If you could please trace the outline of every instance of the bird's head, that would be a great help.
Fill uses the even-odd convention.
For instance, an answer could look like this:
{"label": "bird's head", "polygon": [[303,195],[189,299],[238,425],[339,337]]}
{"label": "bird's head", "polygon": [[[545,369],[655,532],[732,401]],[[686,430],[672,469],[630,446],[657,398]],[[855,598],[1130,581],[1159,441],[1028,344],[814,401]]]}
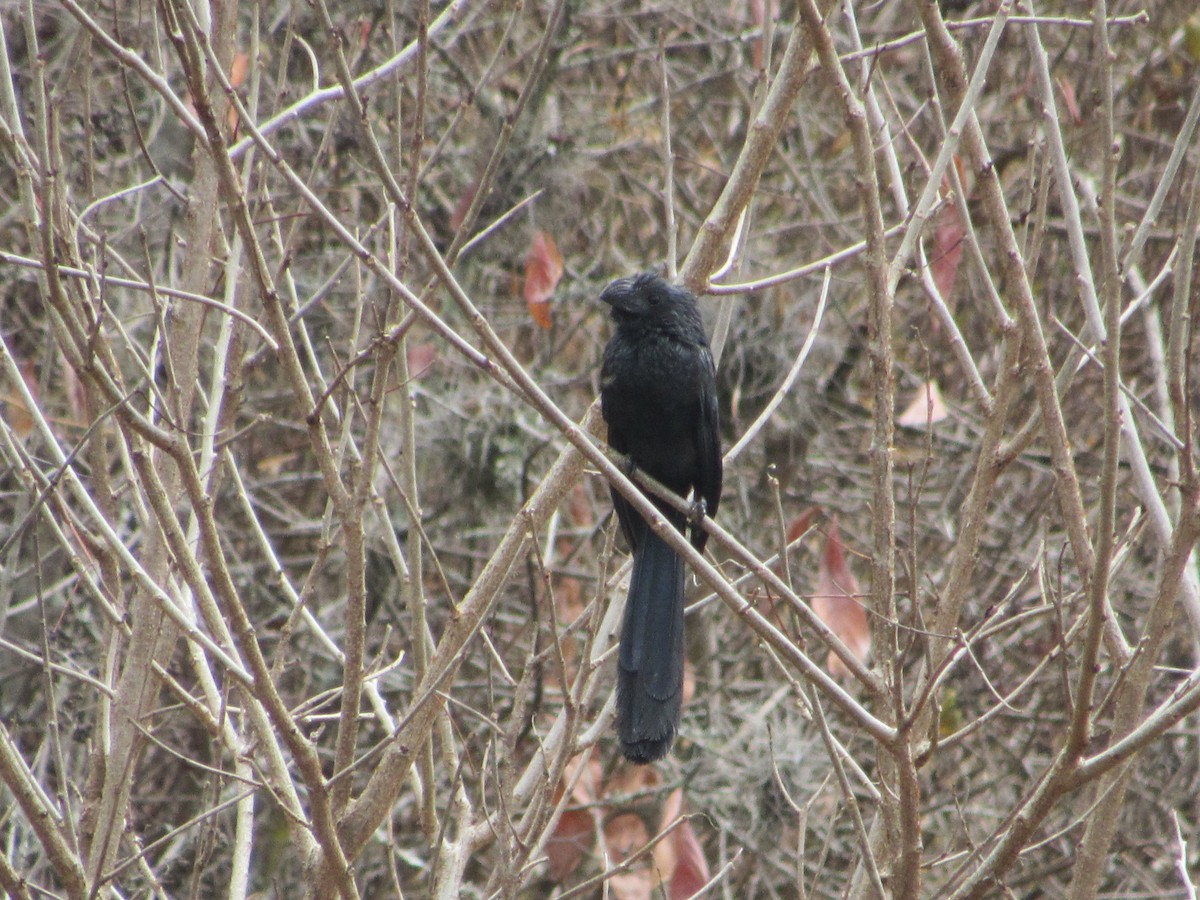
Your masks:
{"label": "bird's head", "polygon": [[671,284],[654,273],[642,273],[612,281],[601,294],[599,299],[610,306],[613,318],[619,324],[639,322],[649,325],[659,323],[666,325],[674,323],[691,325],[700,321],[699,313],[694,296],[684,288]]}

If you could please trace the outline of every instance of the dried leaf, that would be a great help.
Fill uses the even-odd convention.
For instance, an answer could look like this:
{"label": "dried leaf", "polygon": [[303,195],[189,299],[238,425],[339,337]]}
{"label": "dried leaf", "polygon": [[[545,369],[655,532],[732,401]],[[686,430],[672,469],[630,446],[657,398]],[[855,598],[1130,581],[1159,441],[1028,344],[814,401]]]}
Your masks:
{"label": "dried leaf", "polygon": [[[600,814],[596,803],[601,772],[600,762],[593,756],[580,755],[568,762],[554,796],[555,805],[561,800],[567,785],[571,785],[571,801],[582,809],[565,809],[545,847],[552,879],[559,883],[576,868],[593,845]],[[576,777],[582,766],[584,771]]]}
{"label": "dried leaf", "polygon": [[[871,636],[865,608],[861,602],[859,584],[848,566],[837,522],[835,517],[830,527],[819,564],[817,589],[812,598],[813,610],[859,660],[865,660],[870,652]],[[843,662],[831,651],[826,665],[831,674],[837,677],[849,676],[849,671]]]}
{"label": "dried leaf", "polygon": [[[761,34],[765,18],[768,0],[749,0],[749,6],[751,14],[751,19],[760,36],[756,37],[752,45],[752,61],[755,69],[762,69],[764,62],[763,44]],[[769,0],[770,12],[773,21],[777,21],[780,15],[778,0]]]}
{"label": "dried leaf", "polygon": [[452,232],[456,234],[461,228],[479,187],[479,183],[477,179],[466,188],[460,196],[450,217],[449,224]]}
{"label": "dried leaf", "polygon": [[789,525],[787,531],[787,541],[789,545],[793,543],[799,539],[811,529],[813,521],[816,516],[820,511],[820,507],[814,506],[808,508]]}
{"label": "dried leaf", "polygon": [[[7,418],[14,433],[23,441],[32,432],[34,420],[32,415],[19,391],[14,388],[5,392],[2,398],[5,404]],[[38,402],[37,378],[34,364],[27,359],[18,363],[22,378],[34,402]]]}
{"label": "dried leaf", "polygon": [[896,419],[898,425],[910,428],[923,428],[946,419],[949,414],[936,381],[930,381],[921,386],[912,400]]}
{"label": "dried leaf", "polygon": [[88,419],[87,410],[86,391],[75,369],[64,359],[60,359],[60,368],[63,373],[65,384],[65,389],[72,418],[74,424],[84,428]]}
{"label": "dried leaf", "polygon": [[[232,87],[236,90],[244,84],[250,67],[249,55],[242,51],[236,51],[231,62],[229,74],[229,80]],[[231,138],[236,139],[238,134],[239,116],[235,106],[231,105],[226,113],[227,125]]]}
{"label": "dried leaf", "polygon": [[953,296],[953,290],[962,255],[966,230],[957,205],[953,203],[949,203],[940,210],[934,234],[934,243],[929,265],[934,282],[943,299],[949,302]]}
{"label": "dried leaf", "polygon": [[685,900],[696,895],[710,879],[711,875],[701,846],[690,821],[685,821],[678,826],[672,836],[675,844],[676,866],[669,884],[671,900]]}
{"label": "dried leaf", "polygon": [[236,89],[241,87],[244,83],[249,70],[250,61],[248,54],[243,51],[237,51],[234,56],[231,65],[229,79],[231,86]]}
{"label": "dried leaf", "polygon": [[635,854],[649,842],[650,837],[646,824],[640,816],[634,813],[621,813],[606,821],[603,831],[606,846],[615,862],[621,862]]}
{"label": "dried leaf", "polygon": [[616,900],[653,900],[655,893],[655,886],[653,874],[648,867],[644,867],[620,873],[609,878],[606,884],[609,889],[610,896]]}
{"label": "dried leaf", "polygon": [[286,467],[290,467],[295,464],[298,458],[298,453],[294,450],[262,457],[256,461],[256,470],[264,476],[273,477],[279,476]]}
{"label": "dried leaf", "polygon": [[434,344],[426,342],[408,344],[406,353],[409,375],[410,379],[417,379],[424,376],[437,359],[437,350]]}
{"label": "dried leaf", "polygon": [[593,525],[595,520],[595,513],[592,499],[582,482],[577,482],[567,499],[567,507],[568,517],[572,525],[581,529],[586,529]]}
{"label": "dried leaf", "polygon": [[560,884],[581,862],[593,842],[595,823],[591,815],[585,810],[568,810],[563,812],[553,833],[546,843],[544,848],[549,864],[550,879]]}
{"label": "dried leaf", "polygon": [[551,325],[550,306],[549,301],[563,273],[563,260],[552,237],[539,229],[534,235],[526,261],[523,293],[530,315],[539,326],[548,330]]}
{"label": "dried leaf", "polygon": [[1083,120],[1080,108],[1077,101],[1076,93],[1072,84],[1065,77],[1059,76],[1055,80],[1062,94],[1064,103],[1071,121],[1073,125],[1078,126],[1082,124]]}

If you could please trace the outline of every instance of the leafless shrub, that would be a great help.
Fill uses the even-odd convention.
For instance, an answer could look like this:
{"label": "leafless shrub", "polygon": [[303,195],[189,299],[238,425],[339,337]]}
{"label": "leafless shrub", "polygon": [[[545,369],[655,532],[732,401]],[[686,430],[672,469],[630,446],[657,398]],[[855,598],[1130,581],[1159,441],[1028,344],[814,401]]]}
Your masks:
{"label": "leafless shrub", "polygon": [[[12,3],[0,10],[3,288],[0,324],[0,775],[5,789],[0,885],[10,896],[644,896],[706,889],[724,896],[1194,896],[1200,692],[1195,352],[1199,23],[1190,3],[1077,4],[697,4],[685,11],[633,3],[154,4]],[[608,325],[593,298],[611,277],[663,265],[706,299],[720,363],[728,484],[706,559],[678,541],[697,575],[689,624],[689,697],[676,753],[658,769],[629,770],[617,759],[607,703],[624,559],[608,516],[607,481],[651,509],[595,437],[595,372]],[[871,635],[831,631],[808,600],[856,576]],[[869,664],[846,647],[871,641]]]}

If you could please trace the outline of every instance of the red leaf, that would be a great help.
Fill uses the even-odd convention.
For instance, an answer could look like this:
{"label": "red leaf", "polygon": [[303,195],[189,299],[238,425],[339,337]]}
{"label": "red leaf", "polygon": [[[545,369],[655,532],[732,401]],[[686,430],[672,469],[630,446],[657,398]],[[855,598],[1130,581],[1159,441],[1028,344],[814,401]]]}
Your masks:
{"label": "red leaf", "polygon": [[[813,610],[830,628],[859,660],[865,660],[870,652],[871,636],[865,608],[860,599],[860,587],[846,561],[845,552],[835,516],[828,533],[819,565],[817,589],[812,598]],[[826,665],[832,675],[842,677],[850,674],[844,663],[831,651]]]}
{"label": "red leaf", "polygon": [[525,279],[523,293],[530,315],[538,325],[545,329],[550,328],[551,322],[549,301],[563,273],[563,260],[552,237],[539,229],[534,235],[525,265]]}
{"label": "red leaf", "polygon": [[670,900],[686,900],[696,895],[710,879],[710,873],[700,843],[688,820],[678,826],[673,833],[676,855],[676,867],[670,882]]}

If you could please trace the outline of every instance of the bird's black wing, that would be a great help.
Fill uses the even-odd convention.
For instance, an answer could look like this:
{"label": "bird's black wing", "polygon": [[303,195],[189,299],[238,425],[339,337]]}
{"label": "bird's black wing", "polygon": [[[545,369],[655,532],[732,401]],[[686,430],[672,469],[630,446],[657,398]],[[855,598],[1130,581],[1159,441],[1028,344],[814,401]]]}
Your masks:
{"label": "bird's black wing", "polygon": [[[718,509],[722,489],[723,467],[720,439],[718,404],[716,395],[715,368],[711,352],[706,345],[700,348],[700,364],[701,370],[698,395],[698,411],[696,421],[697,471],[693,487],[697,498],[705,501],[706,515],[714,516]],[[703,551],[708,534],[702,528],[693,526],[691,539],[698,551]]]}

